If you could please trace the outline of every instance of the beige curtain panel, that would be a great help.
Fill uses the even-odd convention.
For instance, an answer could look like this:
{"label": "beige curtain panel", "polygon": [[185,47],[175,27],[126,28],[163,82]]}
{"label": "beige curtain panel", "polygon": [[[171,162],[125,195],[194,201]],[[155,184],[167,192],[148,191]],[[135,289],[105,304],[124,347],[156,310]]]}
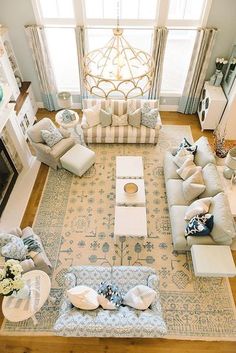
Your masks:
{"label": "beige curtain panel", "polygon": [[84,26],[78,26],[75,28],[76,40],[77,48],[78,60],[79,74],[80,80],[81,100],[88,97],[86,87],[85,89],[84,80],[84,71],[83,64],[84,66],[85,48],[85,30]]}

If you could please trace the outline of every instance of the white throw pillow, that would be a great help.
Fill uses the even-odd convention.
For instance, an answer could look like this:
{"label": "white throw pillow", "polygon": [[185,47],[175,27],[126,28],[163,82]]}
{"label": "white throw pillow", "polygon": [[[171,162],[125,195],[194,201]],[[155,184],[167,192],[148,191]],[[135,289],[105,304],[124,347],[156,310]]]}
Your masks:
{"label": "white throw pillow", "polygon": [[91,288],[83,285],[82,285],[69,289],[67,292],[68,297],[71,303],[76,307],[83,310],[93,310],[99,307],[98,295],[97,292]]}
{"label": "white throw pillow", "polygon": [[181,167],[185,161],[189,159],[193,161],[194,159],[194,155],[190,152],[185,149],[180,149],[182,150],[179,150],[173,158],[174,163],[179,167]]}
{"label": "white throw pillow", "polygon": [[204,184],[204,182],[201,169],[199,170],[194,173],[194,174],[184,181],[183,182],[183,191],[184,197],[187,202],[189,202],[193,200],[199,196],[206,188],[206,187]]}
{"label": "white throw pillow", "polygon": [[126,114],[120,116],[116,115],[113,114],[112,117],[112,126],[124,126],[128,125],[128,115]]}
{"label": "white throw pillow", "polygon": [[85,115],[87,122],[88,126],[91,127],[98,125],[100,122],[100,105],[96,105],[90,108],[86,109],[83,110],[83,114]]}
{"label": "white throw pillow", "polygon": [[112,310],[117,310],[117,308],[114,303],[113,303],[107,299],[104,295],[98,295],[98,299],[99,303],[103,309]]}
{"label": "white throw pillow", "polygon": [[195,201],[189,206],[188,207],[185,214],[185,220],[189,220],[195,216],[202,214],[208,213],[211,204],[212,198],[213,197],[209,197],[205,198],[199,199]]}
{"label": "white throw pillow", "polygon": [[196,166],[192,159],[186,159],[183,164],[180,168],[176,170],[177,174],[184,180],[185,180],[197,171],[202,169],[202,167]]}
{"label": "white throw pillow", "polygon": [[156,291],[149,287],[144,285],[137,285],[131,289],[125,294],[124,299],[124,304],[139,310],[146,310],[152,303],[155,299],[156,295]]}

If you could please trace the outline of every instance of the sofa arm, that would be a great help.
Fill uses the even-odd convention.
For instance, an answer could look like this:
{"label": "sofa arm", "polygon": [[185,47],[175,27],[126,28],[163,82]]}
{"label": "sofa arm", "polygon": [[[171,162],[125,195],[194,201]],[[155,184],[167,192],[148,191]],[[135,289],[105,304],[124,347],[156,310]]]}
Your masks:
{"label": "sofa arm", "polygon": [[64,138],[66,138],[70,137],[70,132],[67,130],[61,127],[58,129]]}
{"label": "sofa arm", "polygon": [[81,127],[82,129],[86,129],[90,127],[89,126],[86,118],[84,114],[82,117],[81,123]]}
{"label": "sofa arm", "polygon": [[216,245],[216,243],[210,235],[208,236],[188,236],[187,239],[187,243],[190,248],[193,245]]}
{"label": "sofa arm", "polygon": [[76,286],[76,276],[72,273],[68,273],[65,275],[64,288],[64,292],[61,303],[60,310],[60,315],[62,315],[71,310],[72,306],[72,305],[68,298],[67,294],[67,290],[68,290]]}
{"label": "sofa arm", "polygon": [[159,113],[158,112],[157,122],[155,128],[155,129],[160,130],[162,127],[162,123],[161,118]]}
{"label": "sofa arm", "polygon": [[36,151],[36,152],[38,151],[42,153],[50,154],[51,150],[51,148],[45,144],[41,143],[37,143],[31,142],[32,145]]}

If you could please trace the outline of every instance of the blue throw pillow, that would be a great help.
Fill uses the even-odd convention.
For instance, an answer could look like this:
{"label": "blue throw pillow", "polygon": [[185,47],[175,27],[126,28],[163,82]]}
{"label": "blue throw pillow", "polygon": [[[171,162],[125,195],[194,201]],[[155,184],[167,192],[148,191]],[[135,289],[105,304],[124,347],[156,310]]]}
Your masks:
{"label": "blue throw pillow", "polygon": [[194,155],[196,154],[197,150],[197,145],[194,146],[190,144],[186,138],[184,138],[180,144],[177,150],[177,152],[181,150],[181,149],[185,149],[190,152]]}
{"label": "blue throw pillow", "polygon": [[185,237],[190,236],[199,236],[209,235],[213,228],[214,223],[213,220],[214,219],[212,214],[210,214],[206,213],[208,214],[203,214],[195,216],[189,221],[186,227],[185,232]]}
{"label": "blue throw pillow", "polygon": [[53,147],[56,144],[61,140],[64,138],[58,129],[52,126],[47,130],[41,130],[41,135],[43,140],[49,147]]}
{"label": "blue throw pillow", "polygon": [[152,109],[147,102],[145,103],[144,104],[142,109],[141,124],[149,128],[155,128],[158,120],[158,109]]}
{"label": "blue throw pillow", "polygon": [[98,294],[102,295],[113,304],[116,308],[120,307],[123,302],[123,297],[120,291],[117,286],[113,284],[109,284],[105,282],[102,282],[98,290]]}

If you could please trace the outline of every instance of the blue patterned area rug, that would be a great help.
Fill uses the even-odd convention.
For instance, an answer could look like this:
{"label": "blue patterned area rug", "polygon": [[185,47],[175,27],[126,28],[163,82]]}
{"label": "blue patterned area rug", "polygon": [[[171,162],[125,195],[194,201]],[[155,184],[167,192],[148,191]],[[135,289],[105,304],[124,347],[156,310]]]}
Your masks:
{"label": "blue patterned area rug", "polygon": [[[53,335],[53,325],[58,316],[60,300],[62,295],[64,275],[71,265],[100,265],[104,266],[119,265],[130,265],[151,266],[159,272],[161,299],[164,317],[168,328],[168,334],[166,338],[201,340],[236,340],[236,312],[228,279],[221,280],[217,278],[196,278],[193,273],[191,258],[188,254],[178,254],[173,251],[171,239],[171,230],[164,183],[163,170],[163,155],[167,148],[177,145],[183,137],[192,138],[190,127],[186,126],[164,126],[160,134],[158,145],[99,144],[90,146],[96,153],[96,164],[81,178],[75,176],[64,170],[55,171],[50,169],[33,228],[41,237],[48,255],[54,267],[52,278],[52,288],[51,295],[56,298],[56,302],[47,301],[43,307],[36,315],[39,324],[34,327],[31,319],[15,324],[4,320],[1,331],[2,335]],[[113,238],[115,194],[115,159],[117,155],[143,155],[147,204],[148,238],[144,239],[136,238],[121,238],[115,243]]]}

